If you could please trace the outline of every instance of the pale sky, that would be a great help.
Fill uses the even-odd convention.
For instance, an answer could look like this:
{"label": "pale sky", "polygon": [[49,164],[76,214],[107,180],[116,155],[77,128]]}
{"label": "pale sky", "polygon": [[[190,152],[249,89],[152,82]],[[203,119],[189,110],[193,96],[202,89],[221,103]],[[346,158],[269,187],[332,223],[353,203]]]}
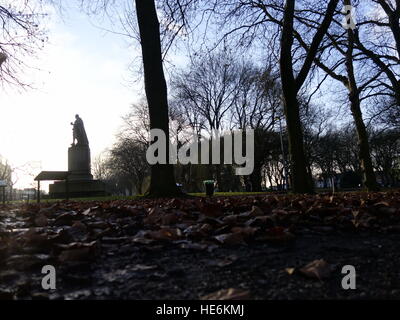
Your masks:
{"label": "pale sky", "polygon": [[[49,42],[43,51],[38,52],[38,60],[31,63],[42,71],[27,70],[26,78],[30,79],[38,89],[19,92],[9,89],[0,91],[1,120],[0,125],[0,154],[4,157],[16,168],[30,161],[36,161],[40,166],[37,171],[46,170],[67,170],[67,152],[72,140],[72,127],[69,122],[74,121],[74,116],[78,113],[84,122],[90,145],[92,160],[104,149],[111,146],[115,135],[121,123],[121,116],[128,112],[130,104],[138,100],[142,88],[141,84],[134,85],[127,81],[133,77],[127,68],[131,62],[140,63],[140,60],[133,60],[138,54],[138,46],[128,47],[127,40],[118,35],[105,32],[93,26],[86,15],[80,13],[75,9],[69,8],[62,19],[54,17],[49,24]],[[20,175],[16,188],[30,187],[32,178]]]}

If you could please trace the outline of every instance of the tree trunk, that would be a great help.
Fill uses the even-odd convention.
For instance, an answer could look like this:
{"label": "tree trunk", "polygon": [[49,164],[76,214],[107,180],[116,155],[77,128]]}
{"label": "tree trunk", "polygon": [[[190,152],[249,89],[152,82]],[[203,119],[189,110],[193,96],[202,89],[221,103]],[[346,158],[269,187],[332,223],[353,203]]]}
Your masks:
{"label": "tree trunk", "polygon": [[359,159],[360,163],[363,182],[368,191],[378,191],[379,189],[374,172],[371,158],[367,132],[362,116],[359,99],[358,93],[355,94],[351,91],[349,95],[351,106],[351,110],[357,132],[359,153]]}
{"label": "tree trunk", "polygon": [[[290,159],[290,163],[292,175],[292,191],[295,193],[313,193],[313,188],[310,182],[311,180],[308,173],[307,168],[308,165],[306,159],[303,144],[303,136],[299,112],[299,104],[296,97],[297,93],[292,93],[289,87],[289,91],[284,89],[284,109],[286,118],[288,134],[288,140]],[[285,86],[283,81],[282,84]]]}
{"label": "tree trunk", "polygon": [[217,184],[218,192],[223,192],[224,190],[223,181],[222,183],[221,174],[221,165],[219,164],[217,164],[213,166],[215,171],[215,178],[217,182]]}
{"label": "tree trunk", "polygon": [[[348,30],[348,47],[346,55],[346,69],[348,76],[348,85],[350,106],[356,129],[358,138],[359,156],[363,182],[368,191],[377,191],[379,189],[374,172],[371,158],[367,131],[362,116],[362,112],[360,106],[359,90],[357,84],[354,73],[353,60],[354,38],[354,32],[350,27]],[[351,5],[351,0],[345,0],[344,5]]]}
{"label": "tree trunk", "polygon": [[[167,161],[168,163],[169,145],[169,122],[168,111],[167,88],[162,65],[161,48],[159,23],[155,6],[154,0],[135,0],[137,17],[140,34],[143,62],[145,85],[145,90],[149,109],[150,125],[150,129],[162,129],[167,138]],[[149,193],[150,196],[172,196],[180,194],[175,182],[173,167],[171,164],[156,164],[151,166],[151,179]]]}
{"label": "tree trunk", "polygon": [[292,191],[295,193],[314,193],[312,180],[307,171],[307,161],[304,149],[302,128],[300,119],[299,104],[297,97],[298,91],[305,80],[309,71],[319,45],[329,25],[331,17],[333,14],[335,1],[330,1],[328,9],[327,15],[316,34],[311,45],[305,62],[296,81],[293,71],[292,49],[293,41],[293,25],[295,5],[295,0],[286,0],[283,22],[281,41],[280,64],[280,68],[283,96],[283,102],[288,134],[289,153],[292,179]]}
{"label": "tree trunk", "polygon": [[261,192],[262,190],[262,164],[258,162],[259,163],[255,163],[253,172],[252,173],[249,178],[252,186],[252,192]]}

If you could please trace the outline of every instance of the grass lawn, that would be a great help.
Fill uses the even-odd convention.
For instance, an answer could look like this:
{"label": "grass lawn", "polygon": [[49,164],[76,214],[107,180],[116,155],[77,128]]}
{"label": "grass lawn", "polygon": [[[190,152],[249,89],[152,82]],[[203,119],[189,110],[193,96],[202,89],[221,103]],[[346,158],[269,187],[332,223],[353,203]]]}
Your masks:
{"label": "grass lawn", "polygon": [[[136,200],[141,199],[144,195],[136,195],[134,196],[112,196],[92,197],[72,198],[68,199],[71,201],[102,201],[125,200]],[[238,196],[259,195],[268,194],[271,192],[216,192],[213,196]],[[44,203],[48,202],[49,203],[53,202],[62,201],[66,199],[46,199],[42,198],[40,202]],[[204,193],[189,193],[189,195],[199,197],[204,197],[207,195]],[[28,202],[24,200],[20,200],[16,201],[12,201],[7,203],[24,203]],[[29,200],[29,203],[35,203],[37,200]]]}
{"label": "grass lawn", "polygon": [[[138,200],[144,197],[141,195],[136,195],[134,196],[111,196],[93,197],[71,198],[68,200],[73,201],[102,201],[125,200]],[[217,192],[213,195],[217,197],[220,196],[241,196],[262,195],[275,194],[276,191],[267,191],[263,192]],[[347,192],[366,192],[361,189],[353,189],[342,189],[335,192],[335,194],[339,194]],[[64,199],[46,199],[42,198],[41,201],[43,203],[49,203],[66,200]],[[206,193],[189,193],[189,195],[197,197],[206,197]],[[332,189],[317,189],[316,192],[319,193],[327,193],[332,192]],[[17,204],[26,202],[28,201],[22,200],[7,202],[8,203]],[[29,203],[35,203],[37,200],[29,200]],[[393,189],[383,189],[382,191],[395,190]]]}

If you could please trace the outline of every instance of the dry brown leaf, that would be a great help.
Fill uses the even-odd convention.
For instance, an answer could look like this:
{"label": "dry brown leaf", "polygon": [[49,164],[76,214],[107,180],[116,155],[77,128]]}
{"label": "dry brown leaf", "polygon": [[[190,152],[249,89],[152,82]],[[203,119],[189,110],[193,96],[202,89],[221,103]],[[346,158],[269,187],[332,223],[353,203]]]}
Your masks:
{"label": "dry brown leaf", "polygon": [[161,223],[164,225],[169,225],[177,223],[179,219],[178,215],[175,213],[168,213],[170,214],[166,214],[161,217]]}
{"label": "dry brown leaf", "polygon": [[253,217],[259,216],[263,216],[264,214],[263,210],[257,206],[252,206],[252,208],[249,215]]}
{"label": "dry brown leaf", "polygon": [[227,215],[229,216],[225,216],[222,220],[224,223],[229,224],[235,224],[237,222],[238,216],[236,215]]}
{"label": "dry brown leaf", "polygon": [[97,245],[97,241],[93,241],[91,242],[71,242],[67,244],[56,244],[56,247],[63,249],[69,249],[67,250],[83,248],[88,248],[95,249],[93,248]]}
{"label": "dry brown leaf", "polygon": [[205,234],[207,234],[213,230],[213,227],[211,225],[207,223],[204,223],[200,226],[199,231]]}
{"label": "dry brown leaf", "polygon": [[296,269],[294,268],[285,268],[285,271],[290,275],[294,274],[294,273]]}
{"label": "dry brown leaf", "polygon": [[331,266],[323,259],[319,259],[311,262],[299,269],[300,273],[310,278],[315,278],[320,280],[326,278],[328,278],[331,274]]}
{"label": "dry brown leaf", "polygon": [[280,215],[283,216],[288,214],[288,211],[281,209],[274,209],[273,211],[272,209],[272,213],[275,215],[279,215],[278,216]]}
{"label": "dry brown leaf", "polygon": [[156,265],[147,265],[137,264],[130,268],[131,271],[143,271],[150,270],[158,268],[158,266]]}
{"label": "dry brown leaf", "polygon": [[249,220],[245,223],[247,226],[258,227],[273,227],[275,223],[276,217],[275,215],[271,215],[267,216],[266,215],[264,216],[259,216]]}
{"label": "dry brown leaf", "polygon": [[207,244],[195,243],[190,242],[186,242],[181,244],[180,243],[180,248],[185,249],[202,250],[204,250],[208,248],[209,246]]}
{"label": "dry brown leaf", "polygon": [[221,268],[230,265],[238,259],[238,257],[234,255],[231,255],[224,259],[211,259],[207,261],[207,264],[208,266],[221,267]]}
{"label": "dry brown leaf", "polygon": [[201,207],[201,211],[205,216],[212,217],[217,217],[222,215],[223,214],[221,206],[217,204],[209,203],[204,203]]}
{"label": "dry brown leaf", "polygon": [[165,215],[165,211],[157,207],[154,207],[150,209],[147,217],[143,219],[143,222],[146,224],[154,224],[158,222],[159,222],[163,215]]}
{"label": "dry brown leaf", "polygon": [[148,233],[149,237],[155,240],[176,240],[180,238],[181,238],[182,234],[181,230],[177,228],[165,228],[155,231],[151,231]]}
{"label": "dry brown leaf", "polygon": [[132,242],[146,245],[149,244],[151,244],[155,242],[155,240],[146,238],[142,237],[144,238],[138,237],[134,237],[132,240]]}
{"label": "dry brown leaf", "polygon": [[295,236],[286,229],[282,227],[274,227],[267,230],[265,235],[261,236],[260,240],[265,240],[275,242],[286,242],[294,240]]}
{"label": "dry brown leaf", "polygon": [[81,248],[68,250],[63,251],[59,256],[59,260],[62,262],[75,261],[84,261],[91,260],[93,257],[93,250],[89,247],[85,247]]}
{"label": "dry brown leaf", "polygon": [[223,289],[212,293],[207,295],[200,298],[200,300],[247,300],[251,299],[250,291],[241,289],[230,288],[228,289]]}
{"label": "dry brown leaf", "polygon": [[47,240],[47,236],[44,234],[38,233],[35,228],[32,228],[25,232],[26,233],[21,234],[20,238],[27,244],[33,244],[40,245],[44,244]]}
{"label": "dry brown leaf", "polygon": [[166,205],[169,207],[173,208],[177,208],[180,207],[181,203],[182,202],[178,199],[174,198],[172,199],[169,201],[168,201]]}
{"label": "dry brown leaf", "polygon": [[230,233],[226,234],[222,234],[214,237],[214,238],[222,244],[233,245],[242,244],[244,243],[242,234],[240,233]]}
{"label": "dry brown leaf", "polygon": [[250,227],[234,227],[230,230],[234,233],[239,233],[246,237],[254,235],[259,229],[260,228]]}
{"label": "dry brown leaf", "polygon": [[45,215],[41,214],[37,217],[36,217],[34,221],[36,226],[40,227],[44,227],[48,225],[48,219]]}

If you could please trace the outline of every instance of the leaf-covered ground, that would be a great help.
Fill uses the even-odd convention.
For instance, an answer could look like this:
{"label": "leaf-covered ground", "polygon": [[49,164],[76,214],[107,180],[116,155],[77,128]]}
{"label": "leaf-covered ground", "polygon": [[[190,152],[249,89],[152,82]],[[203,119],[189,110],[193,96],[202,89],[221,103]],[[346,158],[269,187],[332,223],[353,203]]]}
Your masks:
{"label": "leaf-covered ground", "polygon": [[[7,299],[333,299],[400,298],[400,254],[399,250],[400,232],[400,191],[382,193],[345,193],[332,196],[321,194],[310,196],[280,195],[146,200],[123,200],[100,202],[63,202],[0,207],[0,298]],[[41,289],[42,267],[49,264],[55,266],[57,273],[57,289],[48,291]],[[341,271],[344,265],[353,265],[357,271],[356,290],[344,290],[341,285],[344,275]]]}

